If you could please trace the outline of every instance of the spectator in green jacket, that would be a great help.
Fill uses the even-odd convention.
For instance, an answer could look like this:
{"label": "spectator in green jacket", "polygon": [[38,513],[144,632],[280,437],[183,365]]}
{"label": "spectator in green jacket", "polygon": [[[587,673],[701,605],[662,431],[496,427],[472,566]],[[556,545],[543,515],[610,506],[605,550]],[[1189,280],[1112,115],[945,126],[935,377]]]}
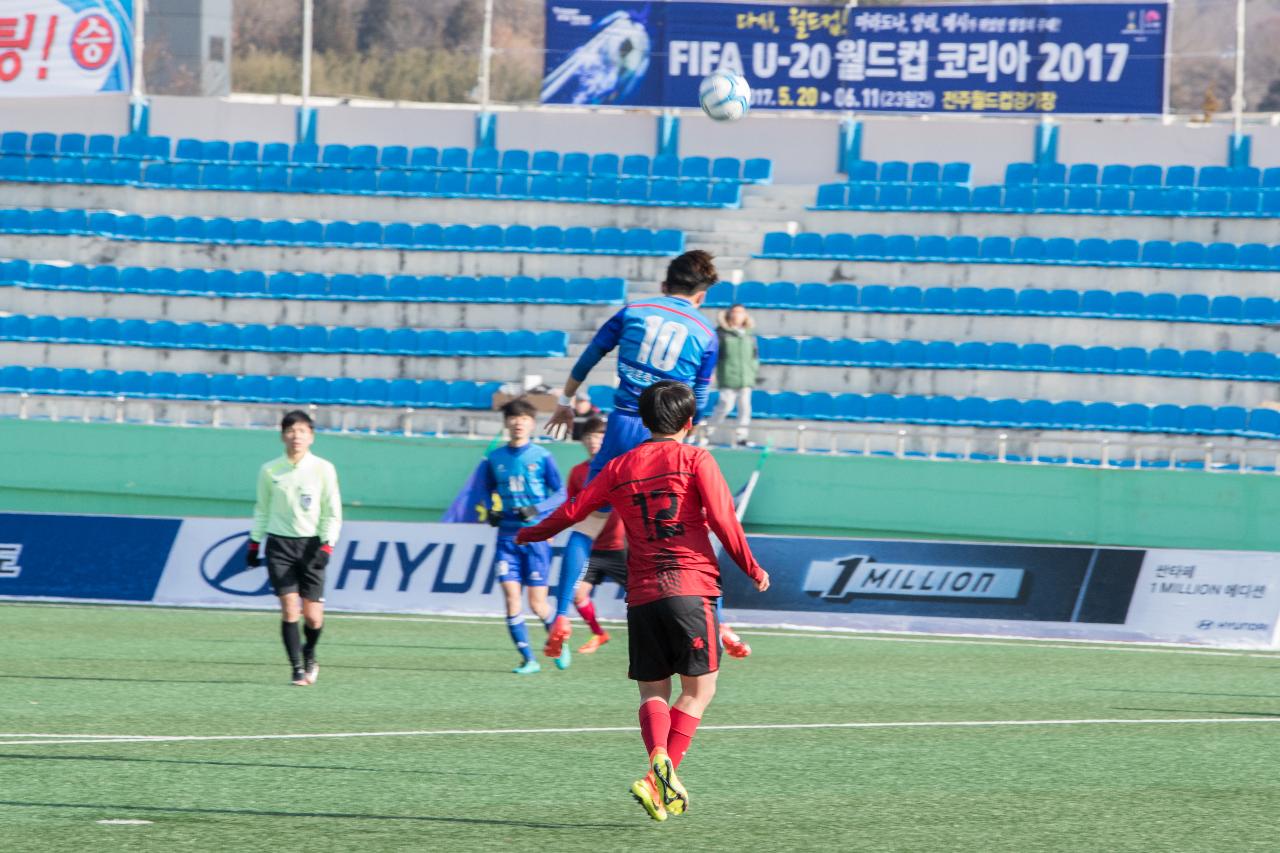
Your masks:
{"label": "spectator in green jacket", "polygon": [[735,432],[735,443],[744,446],[748,443],[749,426],[751,421],[751,395],[758,376],[759,358],[754,321],[742,304],[736,304],[718,317],[719,358],[717,368],[717,380],[720,396],[712,421],[713,429],[723,423],[732,409],[737,408],[737,428]]}

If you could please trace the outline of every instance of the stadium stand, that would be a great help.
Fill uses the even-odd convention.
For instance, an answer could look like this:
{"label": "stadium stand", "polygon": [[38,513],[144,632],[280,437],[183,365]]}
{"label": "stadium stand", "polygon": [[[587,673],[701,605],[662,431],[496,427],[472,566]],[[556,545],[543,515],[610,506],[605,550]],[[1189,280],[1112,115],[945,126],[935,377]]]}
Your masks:
{"label": "stadium stand", "polygon": [[0,263],[0,282],[36,289],[113,293],[144,293],[177,296],[213,296],[243,298],[396,301],[597,304],[619,304],[625,298],[625,280],[618,278],[499,276],[395,276],[277,272],[129,267],[29,263],[23,259]]}
{"label": "stadium stand", "polygon": [[65,134],[55,143],[51,135],[8,132],[0,145],[0,180],[43,183],[97,184],[166,189],[498,199],[618,204],[671,207],[739,207],[742,184],[769,183],[773,172],[770,160],[756,159],[658,156],[571,152],[451,148],[330,144],[326,145],[218,141],[182,138],[173,145],[168,137],[91,136],[87,147],[82,134]]}
{"label": "stadium stand", "polygon": [[[761,317],[762,383],[752,405],[761,430],[802,445],[798,430],[908,437],[896,453],[911,455],[911,434],[1051,442],[1047,452],[1000,451],[1000,458],[1072,463],[1102,457],[1051,443],[1121,435],[1197,447],[1206,440],[1241,446],[1280,435],[1280,414],[1264,407],[1278,378],[1270,334],[1280,308],[1268,283],[1280,266],[1280,247],[1262,241],[1272,192],[1280,192],[1278,171],[1010,164],[1001,185],[975,186],[968,162],[855,162],[845,183],[817,186],[818,204],[804,214],[815,187],[773,186],[770,161],[421,146],[297,145],[243,141],[9,133],[0,135],[0,178],[19,190],[0,216],[0,232],[13,238],[0,267],[8,314],[0,313],[1,393],[22,398],[24,416],[204,420],[200,411],[300,404],[345,407],[371,429],[397,429],[394,412],[420,411],[450,430],[470,428],[490,410],[494,391],[519,387],[528,371],[556,382],[605,316],[629,296],[650,292],[669,257],[689,247],[709,248],[727,277],[709,293],[708,310],[742,302]],[[1156,215],[1100,230],[1087,215],[1111,211]],[[594,387],[592,398],[608,410],[611,390]],[[955,447],[935,447],[928,455],[948,459]]]}
{"label": "stadium stand", "polygon": [[819,185],[813,210],[899,210],[929,212],[978,212],[995,213],[1274,218],[1280,215],[1280,166],[1270,168],[1174,165],[1166,169],[1158,165],[1090,164],[1054,164],[1009,163],[1003,185],[969,186],[969,164],[952,163],[940,168],[938,163],[873,162],[861,161],[851,164],[848,182]]}

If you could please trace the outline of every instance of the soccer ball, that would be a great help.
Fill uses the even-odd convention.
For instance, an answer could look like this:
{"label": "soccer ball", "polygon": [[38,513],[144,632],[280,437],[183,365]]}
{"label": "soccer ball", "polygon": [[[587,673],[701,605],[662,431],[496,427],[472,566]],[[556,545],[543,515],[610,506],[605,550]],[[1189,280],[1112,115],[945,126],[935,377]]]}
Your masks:
{"label": "soccer ball", "polygon": [[715,121],[735,121],[745,117],[749,110],[751,92],[747,81],[741,76],[724,71],[717,71],[702,79],[699,90],[699,102],[704,112]]}

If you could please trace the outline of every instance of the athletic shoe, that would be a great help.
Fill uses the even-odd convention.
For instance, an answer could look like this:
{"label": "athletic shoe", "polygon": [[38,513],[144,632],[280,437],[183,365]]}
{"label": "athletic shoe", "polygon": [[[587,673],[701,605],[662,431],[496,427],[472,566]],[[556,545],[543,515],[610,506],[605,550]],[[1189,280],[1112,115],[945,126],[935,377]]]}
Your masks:
{"label": "athletic shoe", "polygon": [[291,682],[293,686],[309,686],[311,682],[308,681],[305,671],[300,668],[296,668],[293,670]]}
{"label": "athletic shoe", "polygon": [[525,661],[519,666],[512,670],[513,673],[523,675],[537,674],[541,669],[540,664],[535,659],[530,659]]}
{"label": "athletic shoe", "polygon": [[751,647],[727,626],[722,625],[720,635],[722,644],[727,654],[735,658],[745,658],[751,655]]}
{"label": "athletic shoe", "polygon": [[681,815],[685,813],[689,804],[689,797],[687,791],[676,776],[674,764],[665,751],[657,750],[652,759],[652,775],[662,796],[663,802],[672,815]]}
{"label": "athletic shoe", "polygon": [[610,638],[607,632],[599,635],[594,635],[582,646],[577,650],[581,654],[591,654],[597,651],[599,647],[610,641]]}
{"label": "athletic shoe", "polygon": [[631,795],[645,810],[652,820],[661,822],[667,820],[668,814],[653,778],[653,774],[651,773],[633,783],[630,789]]}
{"label": "athletic shoe", "polygon": [[563,643],[571,636],[571,624],[568,615],[559,615],[555,619],[549,633],[544,649],[544,653],[547,657],[556,658],[560,656]]}
{"label": "athletic shoe", "polygon": [[555,659],[555,664],[559,670],[567,670],[571,663],[571,650],[569,645],[564,644],[560,653]]}
{"label": "athletic shoe", "polygon": [[305,678],[309,685],[314,685],[318,679],[318,672],[319,670],[318,663],[313,659],[306,662],[304,672]]}

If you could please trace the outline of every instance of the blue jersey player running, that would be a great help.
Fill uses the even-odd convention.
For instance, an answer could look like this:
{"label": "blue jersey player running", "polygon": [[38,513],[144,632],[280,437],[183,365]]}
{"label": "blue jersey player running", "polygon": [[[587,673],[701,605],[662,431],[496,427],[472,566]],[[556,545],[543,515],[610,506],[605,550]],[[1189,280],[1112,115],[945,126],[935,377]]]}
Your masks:
{"label": "blue jersey player running", "polygon": [[[552,623],[547,597],[552,550],[548,542],[520,545],[514,540],[518,531],[541,520],[565,500],[565,489],[553,457],[545,448],[530,443],[536,425],[536,410],[527,400],[516,399],[503,406],[502,412],[510,443],[492,451],[485,460],[484,473],[488,495],[498,494],[502,510],[491,514],[489,519],[498,529],[494,571],[504,593],[509,634],[524,660],[513,672],[524,675],[536,673],[541,669],[531,649],[521,601],[522,586],[526,591],[530,608],[550,631]],[[570,664],[567,645],[555,662],[562,670]]]}
{"label": "blue jersey player running", "polygon": [[[710,379],[714,375],[718,352],[718,340],[713,328],[699,312],[709,288],[719,280],[710,254],[697,249],[680,255],[669,264],[660,296],[640,300],[623,307],[600,328],[571,371],[558,408],[546,427],[554,435],[566,435],[573,422],[572,399],[593,367],[616,347],[619,381],[601,450],[592,459],[588,482],[611,460],[651,438],[638,413],[639,394],[658,381],[675,380],[693,388],[697,406],[695,425],[707,417]],[[544,652],[558,660],[572,631],[567,611],[591,548],[591,541],[603,526],[604,516],[593,517],[574,528],[564,552],[556,615]]]}

